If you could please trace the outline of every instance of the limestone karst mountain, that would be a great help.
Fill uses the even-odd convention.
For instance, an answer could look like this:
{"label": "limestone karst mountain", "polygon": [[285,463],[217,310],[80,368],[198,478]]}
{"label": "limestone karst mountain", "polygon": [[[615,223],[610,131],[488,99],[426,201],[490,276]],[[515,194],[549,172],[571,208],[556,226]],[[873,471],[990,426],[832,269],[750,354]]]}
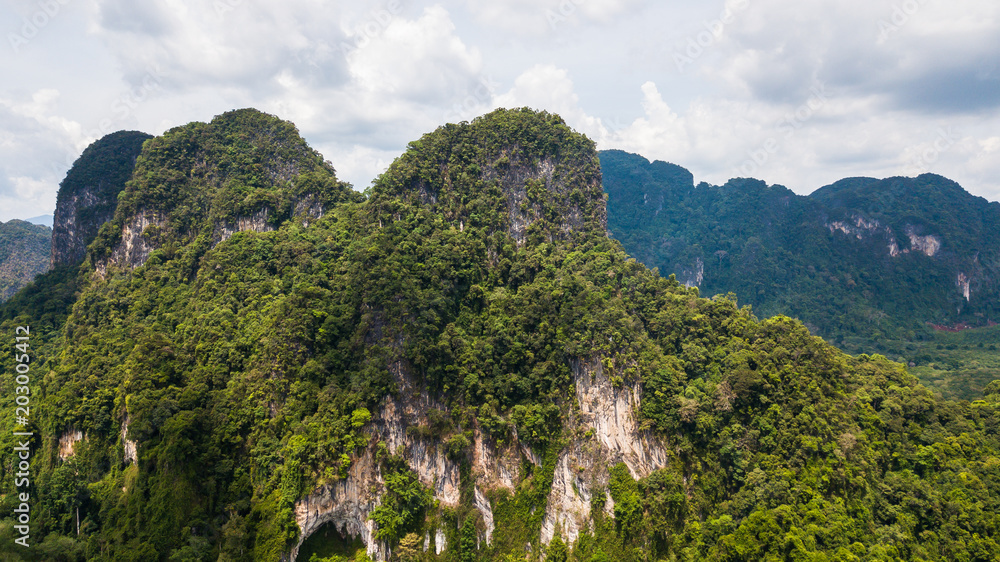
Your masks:
{"label": "limestone karst mountain", "polygon": [[1000,204],[971,195],[954,182],[930,173],[914,178],[849,178],[819,189],[808,196],[799,196],[782,186],[769,186],[758,180],[734,179],[722,186],[695,185],[690,172],[678,166],[619,151],[601,152],[605,188],[609,195],[609,229],[631,255],[665,275],[673,273],[685,284],[699,286],[706,295],[733,292],[762,315],[787,314],[801,319],[819,335],[831,340],[929,337],[930,324],[984,326],[1000,318]]}
{"label": "limestone karst mountain", "polygon": [[53,222],[51,262],[53,267],[65,265],[76,265],[84,259],[87,247],[95,238],[100,227],[112,218],[118,203],[118,195],[124,190],[126,182],[132,177],[136,160],[145,142],[153,136],[136,131],[119,131],[105,136],[89,146],[71,168],[60,186]]}
{"label": "limestone karst mountain", "polygon": [[[999,386],[975,404],[938,401],[899,365],[878,356],[847,357],[786,317],[759,320],[727,298],[710,299],[637,263],[608,235],[599,161],[594,144],[551,113],[501,109],[472,121],[444,126],[414,142],[363,195],[350,189],[286,121],[249,109],[175,129],[145,143],[116,208],[73,273],[44,276],[0,309],[8,334],[46,305],[56,312],[33,333],[33,541],[29,554],[0,545],[14,555],[70,560],[478,560],[814,559],[862,560],[996,558],[1000,504]],[[14,455],[14,418],[0,418],[0,457]],[[13,513],[13,477],[0,480],[3,508]],[[0,406],[14,407],[13,380],[0,380]],[[0,528],[6,538],[18,532],[8,519]],[[12,365],[14,349],[4,349],[0,360]]]}

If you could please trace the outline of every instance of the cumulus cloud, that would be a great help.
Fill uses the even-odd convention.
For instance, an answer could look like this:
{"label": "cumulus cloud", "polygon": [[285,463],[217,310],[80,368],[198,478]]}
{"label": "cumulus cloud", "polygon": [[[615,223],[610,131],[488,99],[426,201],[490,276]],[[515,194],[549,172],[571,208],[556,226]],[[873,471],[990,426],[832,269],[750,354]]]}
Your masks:
{"label": "cumulus cloud", "polygon": [[52,115],[52,107],[59,96],[58,90],[44,89],[36,92],[28,99],[0,98],[0,207],[8,213],[4,220],[14,217],[27,217],[50,213],[55,205],[55,187],[75,157],[85,146],[80,125],[70,120]]}
{"label": "cumulus cloud", "polygon": [[344,25],[345,41],[341,47],[348,79],[343,85],[311,86],[300,82],[292,72],[280,76],[282,88],[262,101],[263,107],[297,123],[307,138],[334,159],[340,175],[361,189],[368,184],[407,143],[447,121],[469,118],[488,108],[496,86],[483,71],[483,59],[478,49],[469,46],[458,36],[449,12],[439,5],[430,6],[411,16],[390,5],[383,11],[368,12],[366,22]]}
{"label": "cumulus cloud", "polygon": [[[123,127],[154,133],[238,107],[256,107],[293,121],[309,142],[333,161],[341,176],[362,189],[412,140],[446,122],[469,120],[495,107],[528,106],[555,112],[604,148],[621,148],[689,167],[698,179],[719,183],[735,175],[752,175],[805,192],[845,176],[910,174],[932,171],[954,178],[971,191],[996,199],[1000,196],[1000,4],[985,0],[818,0],[807,5],[791,0],[719,0],[714,4],[625,0],[362,0],[357,2],[302,0],[89,0],[70,4],[13,57],[0,57],[0,72],[16,77],[0,89],[0,198],[32,197],[49,206],[62,173],[90,141]],[[0,8],[15,20],[32,13],[34,4]]]}
{"label": "cumulus cloud", "polygon": [[879,109],[967,113],[1000,107],[1000,76],[995,63],[1000,57],[1000,4],[973,0],[937,3],[926,0],[899,0],[870,2],[863,0],[824,0],[809,4],[809,10],[790,0],[755,0],[734,19],[714,48],[720,56],[706,62],[702,70],[763,101],[787,102],[808,97],[808,89],[816,80],[855,96],[878,95],[884,103]]}
{"label": "cumulus cloud", "polygon": [[481,70],[482,60],[478,50],[469,48],[455,34],[455,28],[447,11],[438,5],[428,8],[415,20],[401,19],[388,25],[380,37],[373,39],[368,45],[353,52],[348,56],[350,72],[357,89],[367,93],[392,96],[398,99],[421,103],[439,104],[467,88],[471,77]]}
{"label": "cumulus cloud", "polygon": [[276,86],[275,78],[282,73],[292,73],[305,82],[334,85],[347,81],[346,63],[337,48],[347,37],[339,25],[342,11],[335,5],[327,9],[318,9],[317,3],[307,0],[288,0],[280,3],[243,0],[159,0],[137,3],[126,0],[96,0],[97,14],[92,26],[93,33],[102,38],[121,63],[126,76],[134,83],[152,70],[164,76],[164,87],[178,90],[209,85],[228,87],[235,85],[266,91]]}
{"label": "cumulus cloud", "polygon": [[571,27],[586,23],[609,23],[612,19],[640,6],[642,2],[635,0],[495,0],[487,3],[477,0],[465,0],[465,7],[480,21],[520,35],[539,36],[552,33],[565,25]]}
{"label": "cumulus cloud", "polygon": [[574,85],[566,70],[550,64],[539,64],[532,67],[517,77],[512,88],[507,92],[496,97],[494,103],[496,107],[520,107],[525,106],[558,114],[579,131],[594,138],[599,138],[606,134],[606,128],[599,119],[589,115],[579,106],[579,98],[575,91]]}
{"label": "cumulus cloud", "polygon": [[837,96],[818,81],[806,89],[807,95],[801,102],[713,97],[701,97],[685,107],[669,107],[655,82],[646,82],[640,87],[642,115],[627,123],[614,125],[592,115],[582,105],[568,72],[553,65],[536,65],[517,78],[512,89],[496,97],[496,105],[509,107],[524,105],[560,113],[572,127],[596,140],[600,149],[618,148],[683,165],[695,173],[697,180],[720,184],[732,177],[755,177],[787,186],[803,194],[844,177],[860,175],[889,176],[933,172],[949,176],[996,198],[1000,193],[1000,185],[996,179],[1000,166],[995,157],[1000,149],[1000,141],[993,133],[1000,122],[997,116],[987,121],[972,115],[930,120],[909,120],[905,111],[881,111],[878,97]]}

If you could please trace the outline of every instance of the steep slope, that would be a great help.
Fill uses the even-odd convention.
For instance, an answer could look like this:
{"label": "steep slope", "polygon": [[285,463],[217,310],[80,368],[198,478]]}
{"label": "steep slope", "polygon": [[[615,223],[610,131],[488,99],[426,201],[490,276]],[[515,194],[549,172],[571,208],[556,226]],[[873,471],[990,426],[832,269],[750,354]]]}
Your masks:
{"label": "steep slope", "polygon": [[105,136],[91,144],[74,163],[59,188],[55,213],[53,217],[51,262],[53,267],[76,265],[84,259],[87,245],[95,238],[100,227],[112,218],[118,201],[117,197],[132,174],[136,159],[144,142],[152,137],[148,134],[135,131],[119,131]]}
{"label": "steep slope", "polygon": [[[880,357],[848,358],[785,317],[760,321],[728,299],[709,299],[640,265],[605,234],[600,171],[594,145],[554,115],[522,109],[496,111],[468,123],[444,126],[414,142],[361,199],[304,151],[292,162],[275,161],[239,139],[274,139],[273,130],[285,130],[278,148],[296,144],[288,123],[250,111],[179,129],[147,144],[111,224],[91,247],[79,297],[53,348],[40,350],[33,469],[37,477],[33,535],[46,538],[35,551],[50,559],[143,560],[284,560],[336,555],[364,559],[686,559],[755,560],[772,558],[988,560],[1000,555],[1000,467],[997,462],[1000,388],[975,404],[939,403],[904,370]],[[251,188],[232,211],[214,205],[233,195],[218,163],[225,157],[245,162],[230,170],[300,169],[288,182]],[[322,217],[296,215],[305,175],[324,188]],[[13,419],[0,417],[0,455],[14,455]],[[241,218],[260,214],[267,226],[215,237]],[[3,508],[13,509],[12,478],[0,480]],[[236,142],[217,150],[216,121]],[[11,381],[3,380],[0,407],[13,407]],[[158,217],[155,230],[132,228],[136,217]],[[147,177],[178,178],[169,193]],[[8,520],[0,534],[17,532]]]}
{"label": "steep slope", "polygon": [[196,123],[173,129],[150,141],[136,163],[135,171],[119,199],[113,218],[101,230],[91,252],[98,271],[103,276],[109,267],[135,268],[143,264],[156,248],[167,251],[197,241],[201,252],[241,230],[268,231],[294,216],[305,222],[322,216],[324,209],[345,197],[343,187],[331,179],[334,170],[320,155],[308,147],[293,125],[252,109],[230,111],[217,117],[210,123]]}
{"label": "steep slope", "polygon": [[690,178],[664,169],[670,165],[618,151],[601,153],[605,187],[609,194],[609,229],[636,258],[710,294],[733,292],[763,315],[788,314],[802,319],[818,334],[835,340],[856,337],[878,340],[887,336],[912,339],[930,332],[926,323],[983,325],[997,317],[1000,276],[1000,205],[970,195],[955,183],[930,173],[915,178],[850,178],[820,189],[808,197],[798,196],[781,186],[767,186],[756,180],[732,180],[724,186],[692,185]]}
{"label": "steep slope", "polygon": [[49,269],[50,244],[52,232],[50,228],[15,219],[4,223],[0,222],[0,302],[5,301],[36,276]]}

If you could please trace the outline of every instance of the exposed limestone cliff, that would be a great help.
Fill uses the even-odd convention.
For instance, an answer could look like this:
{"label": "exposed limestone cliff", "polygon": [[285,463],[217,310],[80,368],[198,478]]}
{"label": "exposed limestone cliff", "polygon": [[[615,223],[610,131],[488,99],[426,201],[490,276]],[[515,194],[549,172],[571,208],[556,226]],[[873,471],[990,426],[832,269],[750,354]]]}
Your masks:
{"label": "exposed limestone cliff", "polygon": [[[557,167],[566,167],[566,162],[559,162],[552,158],[543,159],[536,164],[520,160],[516,155],[509,166],[498,166],[494,163],[485,168],[484,179],[488,181],[497,181],[505,195],[509,224],[508,231],[518,245],[523,245],[526,239],[528,227],[545,215],[545,208],[557,200],[570,201],[569,192],[578,186],[568,185],[567,178],[557,172]],[[589,213],[579,203],[573,202],[562,208],[559,214],[559,231],[564,235],[584,227],[588,219],[596,219],[604,230],[607,226],[606,211],[595,214],[592,209]],[[538,201],[534,195],[529,193],[529,187],[533,184],[544,186],[544,193],[550,197],[549,201]],[[593,184],[585,187],[600,190],[600,177],[598,172]],[[501,159],[510,159],[511,155],[503,153]]]}
{"label": "exposed limestone cliff", "polygon": [[634,477],[640,478],[667,464],[669,458],[663,445],[646,432],[639,431],[636,421],[637,413],[640,403],[641,390],[637,382],[630,387],[615,388],[605,374],[600,360],[596,358],[589,361],[576,361],[571,364],[581,419],[584,426],[594,431],[594,438],[608,451],[615,462],[624,462]]}
{"label": "exposed limestone cliff", "polygon": [[[391,368],[400,389],[396,396],[386,398],[370,424],[370,445],[361,456],[355,459],[346,479],[322,487],[295,504],[296,521],[300,530],[300,539],[292,553],[292,561],[306,538],[326,523],[333,522],[343,536],[361,537],[370,556],[376,560],[386,560],[390,554],[385,546],[373,540],[374,523],[367,518],[378,503],[383,480],[374,457],[375,443],[382,441],[390,451],[402,456],[423,484],[432,488],[435,499],[443,506],[456,507],[460,500],[460,468],[458,463],[447,456],[443,442],[407,433],[407,428],[427,423],[427,415],[430,410],[444,408],[441,404],[416,387],[408,370],[402,363],[396,363]],[[483,435],[476,432],[471,472],[486,489],[501,487],[512,489],[518,480],[521,449],[514,444],[500,450]],[[486,530],[482,538],[488,545],[492,539],[493,517],[491,504],[480,488],[475,487],[475,506],[485,522]],[[434,549],[439,553],[444,549],[446,540],[442,529],[437,529],[434,536]]]}
{"label": "exposed limestone cliff", "polygon": [[853,215],[850,221],[833,221],[825,224],[831,233],[839,232],[859,240],[881,235],[885,238],[889,255],[895,257],[913,252],[918,252],[930,257],[935,256],[940,250],[942,243],[940,237],[933,235],[920,235],[914,225],[906,225],[904,229],[905,236],[909,241],[909,247],[901,249],[894,232],[891,227],[882,225],[878,220],[868,219],[859,215]]}
{"label": "exposed limestone cliff", "polygon": [[155,247],[154,243],[147,228],[151,227],[160,228],[166,225],[166,218],[158,212],[144,212],[132,217],[122,230],[120,242],[114,248],[109,259],[99,261],[96,265],[97,270],[101,276],[105,276],[109,263],[135,268],[144,264]]}
{"label": "exposed limestone cliff", "polygon": [[58,444],[58,455],[60,459],[64,461],[75,454],[75,445],[80,441],[85,439],[83,432],[77,429],[69,429],[60,436]]}
{"label": "exposed limestone cliff", "polygon": [[128,415],[121,425],[121,437],[124,450],[124,459],[127,464],[137,462],[137,441],[129,439],[128,432],[131,419]]}
{"label": "exposed limestone cliff", "polygon": [[959,289],[966,301],[969,301],[970,297],[970,280],[964,272],[959,272],[956,279],[956,285]]}
{"label": "exposed limestone cliff", "polygon": [[143,265],[154,250],[168,246],[176,248],[190,244],[203,235],[209,238],[211,247],[242,231],[266,232],[274,230],[287,220],[298,220],[305,226],[322,217],[325,209],[338,201],[356,196],[348,185],[337,181],[332,166],[306,144],[292,124],[252,109],[228,112],[207,123],[195,123],[173,129],[149,142],[136,162],[134,178],[120,196],[114,216],[94,250],[94,265],[103,277],[110,266],[131,269]]}
{"label": "exposed limestone cliff", "polygon": [[378,505],[378,497],[373,492],[382,481],[370,449],[359,458],[355,459],[346,478],[321,488],[297,502],[295,506],[295,518],[300,530],[300,540],[292,550],[289,559],[294,562],[303,541],[325,524],[332,523],[343,536],[360,537],[368,548],[368,555],[379,560],[384,560],[386,556],[382,545],[373,540],[375,525],[368,517],[374,507]]}
{"label": "exposed limestone cliff", "polygon": [[826,224],[831,233],[837,232],[841,232],[846,235],[860,240],[879,235],[883,235],[888,239],[889,251],[892,256],[898,255],[898,247],[891,227],[881,225],[878,220],[868,219],[859,215],[853,215],[849,221],[833,221]]}
{"label": "exposed limestone cliff", "polygon": [[677,276],[678,281],[685,285],[687,287],[695,287],[700,286],[704,281],[704,276],[705,268],[704,261],[698,256],[690,268],[686,268],[678,273]]}
{"label": "exposed limestone cliff", "polygon": [[269,209],[265,208],[260,210],[252,216],[248,217],[239,217],[233,222],[227,221],[215,225],[215,231],[213,237],[213,245],[224,241],[228,239],[237,232],[249,231],[260,232],[274,231],[274,227],[268,222]]}
{"label": "exposed limestone cliff", "polygon": [[[571,365],[576,392],[576,401],[566,434],[575,436],[559,454],[538,542],[548,544],[558,530],[567,541],[574,542],[591,521],[591,503],[594,492],[605,495],[605,511],[611,515],[615,505],[607,490],[610,467],[623,462],[635,478],[641,478],[668,464],[669,456],[665,446],[650,434],[639,429],[636,420],[641,390],[637,384],[616,388],[605,374],[599,358],[573,361]],[[371,446],[359,457],[355,458],[347,478],[322,487],[296,503],[295,512],[301,540],[292,552],[292,561],[305,539],[331,521],[343,536],[360,537],[375,560],[386,560],[390,555],[385,546],[373,540],[375,524],[367,518],[379,501],[382,477],[374,460],[374,443],[381,441],[404,458],[422,482],[433,489],[434,499],[444,506],[456,507],[460,499],[459,465],[445,454],[442,443],[414,436],[405,429],[426,422],[427,411],[442,406],[426,394],[418,391],[406,369],[398,364],[393,368],[400,390],[396,396],[387,398],[373,419],[370,428]],[[499,449],[480,433],[476,432],[472,450],[471,476],[475,479],[473,507],[480,513],[485,528],[478,538],[482,544],[490,545],[495,528],[493,507],[484,490],[502,488],[513,491],[519,482],[519,463],[523,460],[541,464],[541,459],[527,447],[517,444]],[[446,537],[440,528],[434,534],[435,551],[441,553]],[[429,534],[423,543],[430,548]]]}
{"label": "exposed limestone cliff", "polygon": [[910,250],[922,253],[932,258],[941,248],[941,241],[937,236],[931,235],[921,236],[917,234],[913,226],[906,227],[906,233],[910,241]]}
{"label": "exposed limestone cliff", "polygon": [[[599,164],[592,141],[573,133],[557,115],[520,110],[496,110],[471,122],[442,127],[418,141],[376,182],[373,198],[377,205],[402,196],[432,208],[461,230],[471,226],[507,231],[517,246],[523,246],[533,231],[548,241],[568,238],[573,233],[592,229],[606,233],[607,219]],[[552,137],[539,138],[539,129]]]}
{"label": "exposed limestone cliff", "polygon": [[51,262],[53,266],[78,263],[84,259],[87,245],[95,238],[101,226],[112,218],[117,204],[117,197],[132,174],[136,160],[145,141],[152,137],[147,134],[134,131],[120,131],[106,136],[90,145],[77,160],[60,185],[53,223]]}
{"label": "exposed limestone cliff", "polygon": [[558,529],[564,539],[573,543],[590,522],[593,493],[607,494],[605,508],[609,515],[613,510],[614,503],[606,490],[609,478],[608,469],[620,462],[625,464],[635,478],[644,477],[668,464],[668,454],[663,444],[646,432],[639,431],[635,418],[640,404],[641,389],[636,385],[616,389],[605,375],[600,359],[575,361],[572,365],[578,412],[578,426],[571,432],[586,436],[574,441],[561,452],[557,463],[542,529],[541,542],[548,545]]}

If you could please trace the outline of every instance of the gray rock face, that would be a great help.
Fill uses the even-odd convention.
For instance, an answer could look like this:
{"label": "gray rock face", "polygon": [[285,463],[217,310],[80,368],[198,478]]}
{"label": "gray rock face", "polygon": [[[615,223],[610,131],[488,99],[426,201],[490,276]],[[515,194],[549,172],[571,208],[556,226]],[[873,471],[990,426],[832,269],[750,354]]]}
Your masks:
{"label": "gray rock face", "polygon": [[[636,418],[642,389],[636,384],[616,388],[604,373],[600,357],[571,361],[576,391],[576,414],[570,421],[569,434],[576,435],[559,454],[542,524],[541,535],[531,540],[547,545],[558,532],[571,543],[592,523],[591,502],[594,493],[605,494],[605,511],[611,516],[614,504],[607,490],[610,468],[620,462],[625,464],[634,477],[641,478],[669,464],[669,452],[661,441],[638,427]],[[379,504],[384,483],[374,456],[374,442],[383,441],[389,449],[400,453],[421,482],[433,489],[434,497],[443,506],[456,507],[459,503],[460,482],[458,464],[444,454],[444,445],[440,441],[411,435],[405,428],[426,422],[428,411],[444,407],[425,393],[418,391],[405,365],[398,363],[390,368],[400,389],[396,397],[387,397],[373,418],[370,428],[371,446],[355,459],[346,479],[318,488],[295,504],[295,515],[300,531],[300,541],[290,554],[289,560],[294,560],[302,543],[322,526],[331,522],[343,536],[360,537],[373,560],[387,560],[392,556],[386,545],[373,540],[376,529],[374,522],[368,518],[373,508]],[[480,549],[490,545],[495,528],[493,509],[487,491],[503,489],[513,493],[522,477],[519,464],[524,460],[540,465],[542,460],[530,449],[517,441],[499,448],[477,431],[474,437],[470,475],[474,480],[474,507],[482,517],[484,529],[478,537]],[[440,555],[446,538],[440,528],[434,531],[434,550]],[[430,531],[424,549],[430,548]]]}
{"label": "gray rock face", "polygon": [[337,201],[350,197],[350,187],[338,181],[331,165],[305,143],[292,124],[251,108],[224,113],[208,123],[192,123],[169,131],[149,142],[135,167],[134,178],[116,198],[117,202],[108,231],[91,250],[95,268],[103,278],[112,267],[128,270],[142,266],[153,252],[166,246],[183,247],[208,234],[212,248],[240,231],[265,232],[274,230],[286,220],[295,220],[305,226],[319,219]]}
{"label": "gray rock face", "polygon": [[143,143],[152,136],[136,131],[120,131],[108,135],[90,145],[76,161],[61,184],[58,194],[53,226],[51,261],[52,266],[77,264],[85,258],[87,246],[96,236],[101,226],[114,216],[118,195],[125,187],[126,182],[130,179]]}

